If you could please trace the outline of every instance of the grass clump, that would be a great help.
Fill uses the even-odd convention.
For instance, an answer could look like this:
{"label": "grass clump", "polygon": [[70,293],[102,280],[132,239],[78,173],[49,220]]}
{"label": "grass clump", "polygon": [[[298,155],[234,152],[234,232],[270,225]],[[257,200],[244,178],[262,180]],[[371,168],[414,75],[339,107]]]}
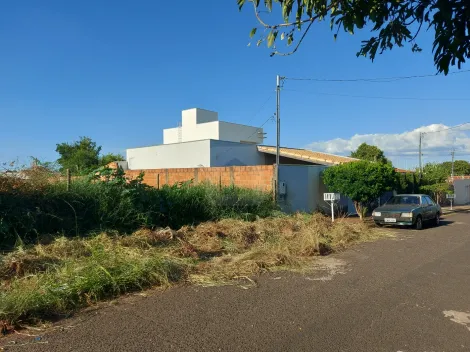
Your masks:
{"label": "grass clump", "polygon": [[[77,308],[84,307],[104,299],[116,297],[122,294],[155,286],[167,286],[174,282],[178,282],[185,279],[192,261],[168,256],[153,247],[145,248],[122,246],[120,237],[114,238],[104,234],[91,239],[61,239],[48,246],[36,246],[28,250],[9,254],[2,261],[1,269],[4,279],[0,288],[0,319],[15,322],[24,319],[43,319],[68,314]],[[31,258],[37,258],[32,266]]]}

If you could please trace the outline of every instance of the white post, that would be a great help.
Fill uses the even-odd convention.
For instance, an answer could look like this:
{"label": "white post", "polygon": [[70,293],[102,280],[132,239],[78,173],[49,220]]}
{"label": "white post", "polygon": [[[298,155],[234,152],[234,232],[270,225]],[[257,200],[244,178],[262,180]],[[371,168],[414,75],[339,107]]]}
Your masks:
{"label": "white post", "polygon": [[331,201],[331,206],[332,222],[336,221],[335,220],[334,215],[334,201]]}
{"label": "white post", "polygon": [[451,209],[449,210],[453,210],[453,200],[451,197],[450,201],[451,205]]}

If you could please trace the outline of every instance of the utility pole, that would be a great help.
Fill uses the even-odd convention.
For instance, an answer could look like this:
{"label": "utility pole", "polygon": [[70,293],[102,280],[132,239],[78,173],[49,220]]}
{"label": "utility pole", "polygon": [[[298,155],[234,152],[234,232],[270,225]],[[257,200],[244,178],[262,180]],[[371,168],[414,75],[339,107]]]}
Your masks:
{"label": "utility pole", "polygon": [[451,153],[452,159],[451,177],[452,184],[454,180],[454,169],[455,153],[455,148],[454,148]]}
{"label": "utility pole", "polygon": [[280,100],[281,96],[280,94],[282,77],[277,74],[276,85],[276,122],[277,130],[276,153],[276,172],[275,179],[276,177],[275,188],[276,200],[279,200],[279,176],[280,154]]}
{"label": "utility pole", "polygon": [[421,181],[423,169],[422,168],[422,144],[423,132],[420,132],[419,135],[419,177]]}

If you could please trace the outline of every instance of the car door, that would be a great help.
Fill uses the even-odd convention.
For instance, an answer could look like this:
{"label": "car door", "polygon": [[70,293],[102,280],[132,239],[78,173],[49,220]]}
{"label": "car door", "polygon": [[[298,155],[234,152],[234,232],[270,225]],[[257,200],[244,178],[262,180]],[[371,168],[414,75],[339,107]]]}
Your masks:
{"label": "car door", "polygon": [[428,196],[427,195],[427,200],[430,205],[429,208],[429,219],[434,219],[437,212],[438,211],[436,203]]}
{"label": "car door", "polygon": [[430,219],[431,217],[430,212],[431,214],[431,205],[428,200],[426,196],[422,196],[421,199],[421,210],[423,218],[425,221]]}

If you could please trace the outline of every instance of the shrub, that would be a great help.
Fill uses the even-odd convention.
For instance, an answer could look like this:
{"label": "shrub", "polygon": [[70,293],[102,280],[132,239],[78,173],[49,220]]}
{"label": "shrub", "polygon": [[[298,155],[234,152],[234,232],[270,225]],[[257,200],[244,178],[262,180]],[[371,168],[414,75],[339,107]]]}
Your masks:
{"label": "shrub", "polygon": [[365,161],[360,161],[356,162],[352,162],[339,165],[328,168],[324,173],[324,182],[332,192],[338,192],[352,199],[357,212],[362,219],[364,214],[363,207],[376,199],[386,191],[391,190],[396,181],[396,173],[394,169],[391,165],[381,163]]}
{"label": "shrub", "polygon": [[84,236],[91,232],[111,229],[126,233],[142,227],[162,227],[167,226],[178,228],[184,225],[230,217],[248,219],[268,216],[276,208],[270,194],[258,191],[232,187],[219,188],[213,185],[185,183],[156,189],[142,183],[143,175],[134,180],[126,179],[121,169],[114,170],[102,168],[88,178],[75,181],[68,192],[64,182],[47,182],[38,187],[33,187],[31,181],[0,177],[0,247],[10,247],[19,240],[26,243],[35,243],[41,240],[41,236],[45,234],[72,236]]}

